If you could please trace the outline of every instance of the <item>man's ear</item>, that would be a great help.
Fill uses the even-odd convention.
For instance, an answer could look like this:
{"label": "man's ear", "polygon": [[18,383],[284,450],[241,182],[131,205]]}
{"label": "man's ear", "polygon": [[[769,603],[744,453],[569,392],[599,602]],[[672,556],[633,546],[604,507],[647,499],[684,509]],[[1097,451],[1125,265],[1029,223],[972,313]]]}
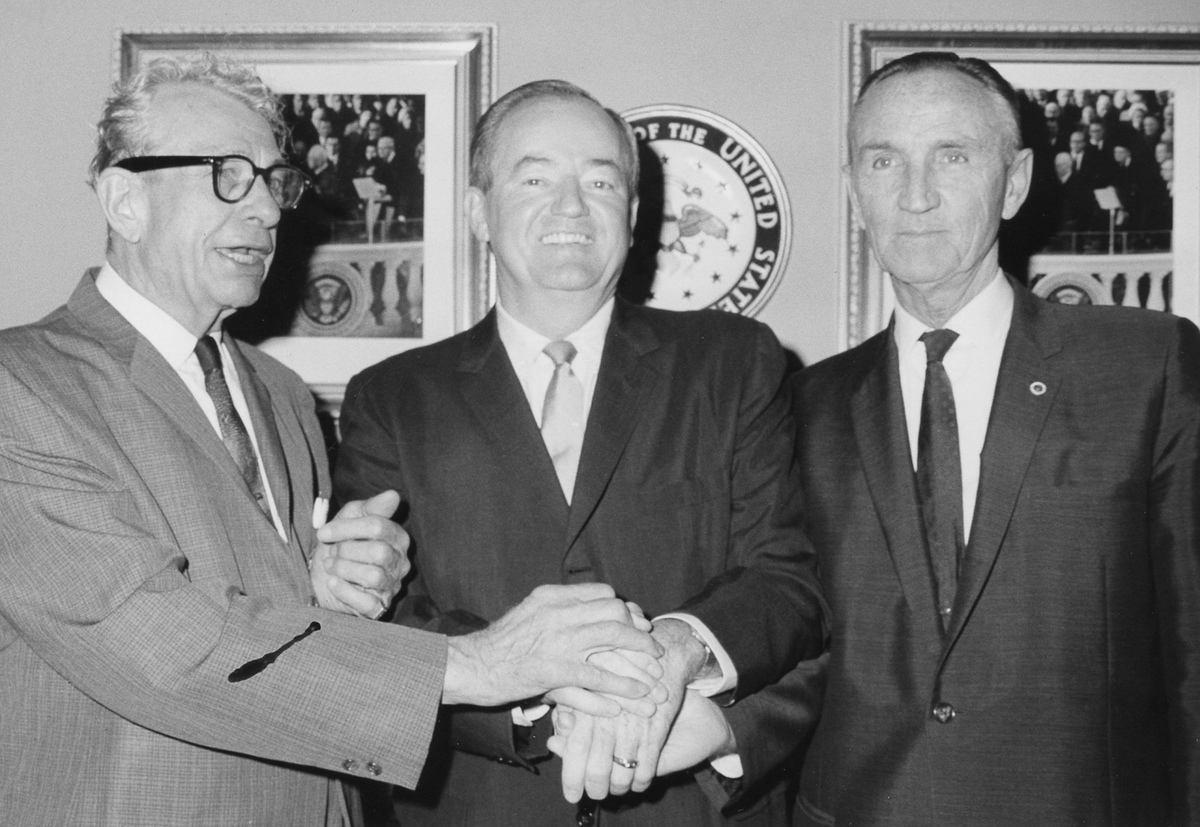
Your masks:
{"label": "man's ear", "polygon": [[1020,150],[1008,168],[1004,203],[1002,216],[1005,220],[1014,217],[1028,195],[1031,183],[1033,170],[1033,149],[1026,148]]}
{"label": "man's ear", "polygon": [[479,241],[486,243],[490,242],[490,235],[488,229],[486,215],[486,195],[478,188],[473,186],[468,188],[465,197],[465,207],[467,214],[468,222],[472,232]]}
{"label": "man's ear", "polygon": [[96,181],[95,190],[107,223],[111,230],[128,243],[136,244],[141,238],[146,210],[144,189],[141,180],[134,173],[115,167],[109,167],[100,173]]}
{"label": "man's ear", "polygon": [[629,244],[631,248],[634,243],[634,233],[637,221],[638,211],[640,202],[638,197],[634,196],[630,203],[630,214],[629,219],[630,239]]}

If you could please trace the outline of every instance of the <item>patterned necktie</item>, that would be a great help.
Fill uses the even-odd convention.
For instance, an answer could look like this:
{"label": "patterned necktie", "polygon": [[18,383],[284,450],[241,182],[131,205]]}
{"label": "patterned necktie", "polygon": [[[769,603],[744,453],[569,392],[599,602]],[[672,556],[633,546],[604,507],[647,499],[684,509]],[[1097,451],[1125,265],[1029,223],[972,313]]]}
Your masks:
{"label": "patterned necktie", "polygon": [[216,408],[222,440],[263,512],[270,518],[270,510],[259,470],[258,458],[251,438],[235,407],[225,378],[219,348],[214,338],[207,335],[198,340],[195,351],[204,374],[206,389]]}
{"label": "patterned necktie", "polygon": [[920,337],[925,346],[927,362],[918,439],[917,483],[928,551],[936,580],[938,610],[944,631],[948,628],[956,590],[959,564],[963,549],[963,497],[957,419],[952,387],[942,362],[943,357],[959,336],[953,330],[941,329],[927,332]]}
{"label": "patterned necktie", "polygon": [[541,431],[568,505],[571,500],[582,445],[584,418],[582,384],[570,365],[578,352],[570,342],[559,340],[548,344],[543,350],[555,364],[555,370],[547,389],[543,409]]}

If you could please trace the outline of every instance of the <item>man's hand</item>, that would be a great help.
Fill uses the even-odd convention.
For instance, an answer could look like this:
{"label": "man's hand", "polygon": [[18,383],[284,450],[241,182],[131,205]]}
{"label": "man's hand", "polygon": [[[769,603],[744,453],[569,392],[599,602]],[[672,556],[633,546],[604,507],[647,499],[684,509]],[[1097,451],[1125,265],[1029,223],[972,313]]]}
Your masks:
{"label": "man's hand", "polygon": [[374,619],[382,615],[400,589],[404,577],[410,569],[407,553],[409,538],[405,530],[390,519],[399,504],[399,495],[393,491],[385,491],[367,500],[347,503],[333,520],[320,527],[317,533],[318,544],[310,561],[312,585],[320,606],[324,608]]}
{"label": "man's hand", "polygon": [[635,612],[605,584],[586,584],[569,586],[541,586],[534,590],[527,598],[486,629],[466,635],[450,638],[443,703],[493,706],[540,696],[554,689],[570,686],[627,698],[642,698],[655,688],[642,680],[611,672],[588,660],[597,653],[623,649],[659,657],[663,650],[648,633],[635,627]]}
{"label": "man's hand", "polygon": [[662,684],[667,688],[667,697],[658,703],[654,716],[643,718],[625,713],[612,719],[598,718],[573,708],[556,709],[554,720],[556,732],[547,745],[563,759],[562,780],[564,796],[570,802],[577,802],[585,791],[593,800],[647,789],[655,776],[661,752],[685,697],[686,687],[697,675],[704,664],[706,655],[703,645],[694,637],[688,624],[675,618],[656,622],[652,634],[664,647]]}
{"label": "man's hand", "polygon": [[[630,791],[636,771],[642,761],[648,761],[647,748],[654,738],[654,719],[625,713],[613,718],[596,717],[568,707],[558,706],[551,713],[556,734],[549,739],[547,746],[563,760],[562,781],[564,796],[571,804],[579,801],[585,791],[592,800],[600,800],[609,795],[622,795]],[[627,767],[617,763],[618,758],[631,764]]]}
{"label": "man's hand", "polygon": [[737,752],[736,738],[719,706],[707,698],[692,690],[688,690],[667,740],[660,753],[656,773],[660,776],[687,769],[707,760]]}
{"label": "man's hand", "polygon": [[[591,664],[614,673],[637,679],[654,687],[649,695],[638,698],[626,698],[599,694],[576,687],[564,687],[547,692],[543,699],[550,704],[580,711],[596,717],[614,717],[623,712],[643,717],[654,716],[658,704],[666,700],[668,695],[666,687],[658,681],[664,676],[660,660],[645,653],[617,650],[595,653],[588,659]],[[650,627],[648,621],[643,631],[649,631]]]}

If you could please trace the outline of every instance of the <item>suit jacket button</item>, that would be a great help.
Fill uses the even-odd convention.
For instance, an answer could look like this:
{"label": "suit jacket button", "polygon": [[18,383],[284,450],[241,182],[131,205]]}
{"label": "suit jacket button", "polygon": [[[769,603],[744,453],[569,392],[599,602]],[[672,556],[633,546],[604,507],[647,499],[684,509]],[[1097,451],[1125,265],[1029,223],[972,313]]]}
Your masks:
{"label": "suit jacket button", "polygon": [[932,713],[935,719],[944,724],[949,723],[955,717],[956,713],[954,708],[951,704],[944,702],[936,702],[932,709]]}
{"label": "suit jacket button", "polygon": [[353,772],[357,770],[358,765],[356,760],[351,758],[346,758],[342,763],[342,767],[345,771],[349,772]]}
{"label": "suit jacket button", "polygon": [[380,765],[373,761],[369,761],[366,765],[366,769],[370,774],[374,776],[378,776],[382,773],[382,769]]}

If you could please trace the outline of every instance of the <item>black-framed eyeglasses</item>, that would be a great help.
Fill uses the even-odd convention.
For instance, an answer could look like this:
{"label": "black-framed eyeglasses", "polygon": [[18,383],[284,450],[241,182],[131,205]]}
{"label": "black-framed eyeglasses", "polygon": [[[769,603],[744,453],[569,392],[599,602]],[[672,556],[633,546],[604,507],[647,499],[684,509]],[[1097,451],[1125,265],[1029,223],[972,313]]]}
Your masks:
{"label": "black-framed eyeglasses", "polygon": [[248,158],[240,155],[210,156],[161,155],[130,157],[117,162],[115,166],[137,173],[160,169],[204,165],[209,165],[212,170],[212,184],[215,195],[224,202],[235,203],[245,198],[251,190],[257,177],[262,176],[276,204],[283,210],[295,208],[310,181],[302,170],[287,164],[276,164],[266,168],[259,167]]}

